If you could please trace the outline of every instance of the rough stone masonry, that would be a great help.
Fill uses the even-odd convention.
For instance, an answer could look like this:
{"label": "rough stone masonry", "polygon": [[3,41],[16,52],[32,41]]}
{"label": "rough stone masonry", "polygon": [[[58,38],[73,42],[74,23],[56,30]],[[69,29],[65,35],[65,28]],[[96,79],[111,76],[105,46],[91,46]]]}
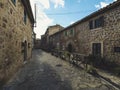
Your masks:
{"label": "rough stone masonry", "polygon": [[33,25],[34,21],[32,13],[30,6],[29,0],[0,0],[0,83],[3,81],[1,80],[5,81],[9,79],[14,73],[23,63],[26,60],[30,59],[31,55],[32,45],[32,39]]}

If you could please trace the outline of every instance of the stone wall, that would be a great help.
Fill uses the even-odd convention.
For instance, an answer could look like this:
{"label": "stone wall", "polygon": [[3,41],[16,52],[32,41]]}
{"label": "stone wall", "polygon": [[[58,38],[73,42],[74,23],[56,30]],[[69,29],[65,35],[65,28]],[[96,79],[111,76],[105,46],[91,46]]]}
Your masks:
{"label": "stone wall", "polygon": [[12,76],[15,71],[23,64],[24,59],[24,55],[22,43],[25,41],[27,42],[27,59],[29,59],[31,58],[31,54],[32,46],[31,48],[32,38],[32,26],[29,18],[27,16],[27,22],[25,25],[24,20],[24,7],[20,0],[16,0],[16,5],[15,5],[10,1],[12,0],[0,0],[0,82],[3,79],[7,80],[8,79]]}
{"label": "stone wall", "polygon": [[[67,48],[67,46],[70,42],[74,47],[75,51],[73,51],[81,54],[86,55],[92,54],[92,44],[95,43],[101,43],[101,56],[106,58],[108,60],[115,61],[120,63],[120,52],[116,52],[114,51],[114,47],[119,47],[120,49],[120,5],[117,7],[112,8],[114,9],[109,9],[105,11],[105,12],[98,15],[93,15],[95,16],[84,21],[80,22],[76,24],[71,25],[64,29],[62,32],[52,35],[53,39],[54,40],[60,33],[61,38],[60,41],[62,45],[60,46],[65,46],[63,47]],[[98,28],[92,29],[90,29],[89,25],[89,21],[94,20],[102,15],[104,18],[104,26]],[[66,32],[69,33],[72,28],[74,28],[74,34],[73,36],[67,35],[67,37],[64,33]],[[53,41],[55,46],[55,43],[57,43],[57,41]],[[119,4],[119,1],[118,2]],[[101,11],[102,13],[102,10]]]}
{"label": "stone wall", "polygon": [[[98,28],[98,29],[87,32],[89,33],[88,40],[90,41],[88,41],[90,45],[89,50],[90,48],[90,53],[92,53],[91,46],[92,48],[91,43],[98,42],[100,42],[102,44],[101,53],[102,51],[102,56],[109,60],[111,60],[115,61],[120,62],[120,52],[114,52],[114,47],[120,47],[120,6],[118,7],[113,9],[106,12],[100,15],[104,16],[104,26],[102,28]],[[93,19],[96,18],[95,16]]]}
{"label": "stone wall", "polygon": [[59,25],[56,25],[48,27],[48,31],[49,35],[52,35],[57,32],[63,29],[63,27]]}
{"label": "stone wall", "polygon": [[[97,16],[94,16],[96,17],[90,19],[85,22],[79,24],[74,27],[76,27],[77,39],[79,40],[78,44],[79,42],[79,53],[81,53],[87,55],[92,54],[92,43],[101,43],[101,52],[102,56],[109,60],[113,60],[119,62],[120,62],[120,54],[119,52],[117,53],[114,52],[114,47],[120,47],[120,6],[116,8],[115,8]],[[104,26],[102,27],[91,30],[89,28],[89,21],[92,20],[96,19],[97,17],[101,17],[99,16],[104,16]]]}
{"label": "stone wall", "polygon": [[46,51],[50,51],[51,47],[50,36],[51,36],[56,33],[62,30],[64,28],[62,26],[55,24],[57,25],[50,26],[48,27],[44,35],[41,36],[41,49],[45,50]]}

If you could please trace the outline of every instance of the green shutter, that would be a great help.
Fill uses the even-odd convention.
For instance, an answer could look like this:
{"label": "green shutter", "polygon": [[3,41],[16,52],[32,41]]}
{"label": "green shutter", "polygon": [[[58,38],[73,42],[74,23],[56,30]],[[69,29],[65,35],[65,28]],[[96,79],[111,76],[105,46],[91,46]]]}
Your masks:
{"label": "green shutter", "polygon": [[71,29],[70,31],[70,35],[74,35],[74,29]]}
{"label": "green shutter", "polygon": [[65,36],[67,36],[67,31],[64,32]]}

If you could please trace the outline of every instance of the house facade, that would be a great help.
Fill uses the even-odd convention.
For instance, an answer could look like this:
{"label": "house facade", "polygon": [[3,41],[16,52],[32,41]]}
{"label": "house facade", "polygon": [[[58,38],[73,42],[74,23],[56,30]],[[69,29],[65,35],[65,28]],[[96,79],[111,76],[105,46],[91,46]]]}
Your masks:
{"label": "house facade", "polygon": [[50,47],[50,36],[57,32],[61,31],[63,28],[63,27],[57,24],[56,25],[50,26],[48,27],[44,35],[41,36],[41,48],[45,50],[49,51]]}
{"label": "house facade", "polygon": [[59,47],[59,50],[66,50],[73,53],[77,53],[88,56],[88,55],[92,54],[93,55],[99,55],[105,58],[105,59],[113,61],[118,62],[120,63],[120,1],[118,0],[117,1],[111,4],[106,7],[99,10],[89,15],[81,20],[80,20],[69,26],[63,29],[63,30],[52,35],[51,35],[50,39],[53,46],[54,47]]}
{"label": "house facade", "polygon": [[23,63],[25,61],[29,60],[31,57],[32,53],[32,36],[33,30],[34,20],[30,4],[29,0],[0,0],[0,81],[4,80],[5,81],[9,79]]}
{"label": "house facade", "polygon": [[34,48],[36,49],[40,49],[41,39],[36,39],[35,41]]}
{"label": "house facade", "polygon": [[45,35],[41,35],[41,41],[40,48],[44,50],[46,49],[47,45],[47,35],[43,34]]}

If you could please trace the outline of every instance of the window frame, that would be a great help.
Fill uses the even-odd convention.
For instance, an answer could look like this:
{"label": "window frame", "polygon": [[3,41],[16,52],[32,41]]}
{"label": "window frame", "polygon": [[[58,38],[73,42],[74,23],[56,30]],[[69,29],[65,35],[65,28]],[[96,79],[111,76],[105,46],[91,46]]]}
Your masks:
{"label": "window frame", "polygon": [[94,29],[94,21],[92,20],[90,21],[89,22],[89,29]]}
{"label": "window frame", "polygon": [[74,36],[74,28],[70,29],[70,35],[73,36]]}
{"label": "window frame", "polygon": [[68,34],[67,29],[65,32],[64,30],[64,35],[67,36],[68,36]]}
{"label": "window frame", "polygon": [[89,28],[90,30],[100,28],[104,26],[104,16],[101,16],[97,18],[89,21]]}

